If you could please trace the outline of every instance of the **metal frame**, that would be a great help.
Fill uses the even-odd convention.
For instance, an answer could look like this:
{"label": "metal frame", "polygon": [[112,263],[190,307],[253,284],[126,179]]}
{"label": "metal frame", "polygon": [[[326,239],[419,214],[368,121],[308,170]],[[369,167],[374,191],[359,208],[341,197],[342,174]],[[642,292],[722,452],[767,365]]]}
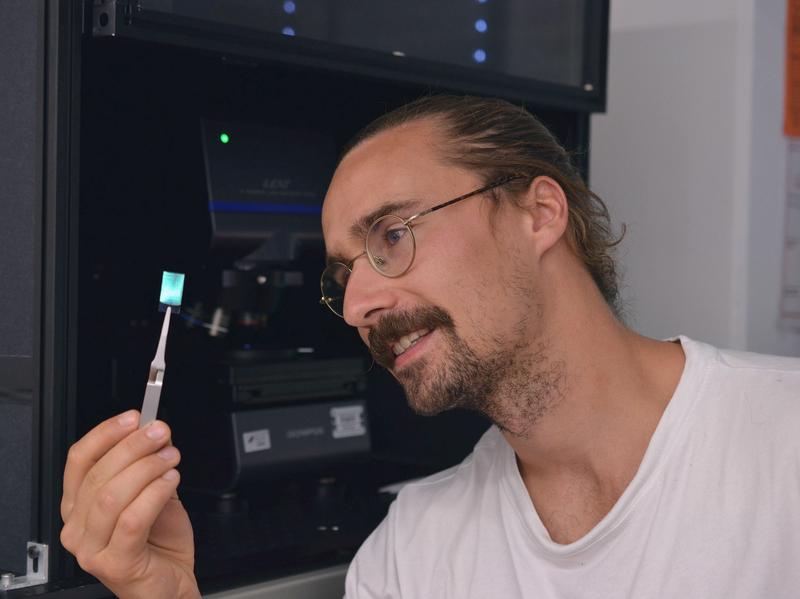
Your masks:
{"label": "metal frame", "polygon": [[[587,6],[587,11],[584,17],[585,21],[584,30],[587,34],[586,43],[583,48],[583,63],[584,67],[583,80],[594,86],[599,86],[599,92],[602,99],[601,111],[605,111],[606,95],[609,23],[610,12],[608,0],[601,0],[597,1],[591,0]],[[597,60],[592,60],[592,52],[593,48],[598,48],[601,53]]]}
{"label": "metal frame", "polygon": [[49,580],[55,581],[75,575],[74,562],[60,546],[60,505],[63,469],[69,440],[74,438],[77,310],[72,309],[77,299],[77,217],[80,104],[80,47],[83,3],[43,0],[45,8],[43,155],[41,234],[42,241],[38,261],[40,280],[37,330],[38,342],[36,366],[39,385],[34,404],[34,421],[38,426],[34,445],[40,453],[33,458],[40,467],[37,492],[38,506],[34,506],[38,539],[49,546]]}
{"label": "metal frame", "polygon": [[[534,102],[538,105],[587,112],[604,111],[606,101],[607,35],[609,0],[587,2],[586,29],[589,33],[584,50],[584,86],[579,88],[551,83],[539,82],[513,76],[479,71],[455,65],[444,65],[425,60],[391,55],[303,38],[287,38],[282,35],[145,10],[137,0],[95,0],[93,30],[95,37],[117,37],[189,47],[213,52],[221,55],[260,61],[286,63],[431,86],[464,92],[495,95],[509,99]],[[591,56],[595,45],[599,49],[600,57]],[[106,14],[101,24],[99,17]]]}

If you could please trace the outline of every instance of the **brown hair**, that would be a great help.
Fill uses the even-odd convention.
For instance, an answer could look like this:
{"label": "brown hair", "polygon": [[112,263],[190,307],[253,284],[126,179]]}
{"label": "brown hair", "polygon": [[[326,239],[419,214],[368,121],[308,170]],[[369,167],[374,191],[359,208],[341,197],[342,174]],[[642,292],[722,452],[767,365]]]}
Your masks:
{"label": "brown hair", "polygon": [[435,118],[443,127],[446,139],[443,151],[445,160],[450,164],[473,171],[481,176],[486,184],[510,175],[524,175],[522,179],[504,185],[513,199],[521,194],[535,177],[545,175],[556,181],[564,190],[569,206],[568,239],[574,251],[586,266],[606,301],[618,316],[621,312],[617,266],[611,253],[624,236],[625,225],[618,239],[613,236],[608,209],[602,199],[589,189],[566,151],[543,124],[525,109],[503,100],[468,96],[435,95],[426,96],[379,117],[358,133],[345,149],[343,156],[363,141],[383,131],[424,118]]}

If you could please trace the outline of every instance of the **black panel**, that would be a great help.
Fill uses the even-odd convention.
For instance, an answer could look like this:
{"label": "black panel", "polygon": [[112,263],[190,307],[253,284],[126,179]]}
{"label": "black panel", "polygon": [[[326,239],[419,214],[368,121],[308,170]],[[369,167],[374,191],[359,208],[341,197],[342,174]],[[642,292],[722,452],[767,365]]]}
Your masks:
{"label": "black panel", "polygon": [[11,0],[0,3],[0,144],[0,452],[3,464],[0,468],[0,571],[26,572],[25,542],[32,540],[33,430],[34,415],[33,406],[34,373],[32,356],[35,350],[36,271],[38,234],[37,225],[41,195],[42,144],[41,140],[43,4],[28,0]]}
{"label": "black panel", "polygon": [[[210,231],[199,129],[201,118],[301,125],[325,134],[338,147],[368,120],[428,91],[475,90],[511,98],[532,98],[528,91],[493,85],[490,80],[460,87],[441,73],[411,77],[359,53],[343,57],[352,67],[333,69],[328,59],[302,60],[303,47],[284,61],[274,52],[251,51],[235,44],[188,42],[185,34],[143,27],[128,39],[79,39],[81,5],[90,13],[92,2],[0,0],[0,82],[29,78],[23,85],[0,86],[0,105],[14,108],[0,114],[7,135],[0,137],[0,265],[17,267],[0,286],[0,343],[26,344],[29,357],[39,353],[37,331],[41,328],[41,357],[13,363],[14,380],[0,371],[0,454],[14,462],[0,480],[0,569],[24,569],[24,554],[7,531],[16,529],[20,538],[51,543],[52,592],[73,574],[72,561],[59,546],[61,475],[67,444],[108,415],[139,404],[155,337],[150,282],[168,262],[173,270],[193,269],[188,293],[197,297],[227,263],[207,254]],[[384,372],[369,374],[368,408],[374,439],[374,462],[343,463],[331,478],[292,476],[277,492],[272,480],[253,490],[269,507],[261,521],[236,520],[236,502],[207,509],[205,496],[186,499],[198,537],[198,568],[205,589],[232,584],[237,575],[257,579],[345,561],[387,509],[382,496],[364,502],[361,486],[371,486],[431,472],[456,462],[468,451],[487,424],[479,416],[461,411],[423,419],[410,412],[395,382]],[[288,335],[298,344],[324,331],[319,353],[360,354],[363,350],[354,333],[316,304],[319,287],[312,279],[307,287],[288,291],[283,303],[308,315],[301,319],[276,319],[261,340],[266,351],[279,349]],[[191,392],[181,377],[207,388],[204,358],[214,358],[213,346],[195,346],[191,331],[176,326],[171,336],[170,374],[162,401],[162,416],[175,425],[182,417],[197,431],[190,412],[177,410],[177,394]],[[568,96],[535,89],[539,116],[571,150],[585,148],[588,116],[574,112],[575,107],[598,108],[604,95],[598,92]],[[41,161],[46,154],[45,216],[39,216]],[[361,519],[332,520],[341,503]],[[340,539],[318,526],[343,523]],[[23,333],[17,340],[4,334],[10,321]],[[43,59],[42,44],[45,16],[48,27],[47,60]],[[16,564],[6,563],[1,552],[10,544]],[[218,515],[232,507],[236,528]],[[43,256],[36,251],[40,227],[45,234]],[[319,255],[302,256],[318,273]],[[41,407],[36,393],[41,363]],[[265,566],[253,572],[248,558]],[[85,597],[104,594],[96,586]],[[40,441],[33,423],[43,424]],[[323,481],[336,479],[347,484],[337,486]],[[6,318],[27,311],[29,318]],[[48,76],[44,96],[39,82]],[[40,294],[42,318],[36,314]]]}
{"label": "black panel", "polygon": [[31,500],[31,477],[32,409],[30,405],[2,402],[0,406],[0,453],[4,464],[0,470],[0,547],[0,572],[12,571],[18,574],[25,574],[26,556],[25,552],[26,544],[30,540]]}
{"label": "black panel", "polygon": [[594,27],[598,25],[584,19],[588,4],[587,0],[506,0],[502,2],[467,0],[440,2],[425,0],[230,0],[222,4],[213,0],[140,0],[138,9],[187,17],[215,23],[245,27],[287,37],[308,38],[338,46],[348,46],[400,57],[412,57],[446,65],[456,65],[480,72],[490,72],[574,87],[583,87],[584,59],[597,60],[597,55],[584,54],[585,26]]}
{"label": "black panel", "polygon": [[38,135],[41,88],[41,55],[39,31],[42,26],[40,4],[26,0],[11,0],[0,5],[0,128],[0,254],[0,355],[32,355],[33,350],[34,248],[34,208],[40,197],[39,181],[41,164],[41,143]]}
{"label": "black panel", "polygon": [[[275,63],[308,66],[384,79],[530,101],[545,106],[587,111],[605,110],[605,77],[607,50],[608,0],[588,2],[543,0],[508,2],[464,2],[465,12],[462,17],[465,33],[481,19],[487,22],[486,32],[503,32],[501,36],[486,38],[486,48],[471,45],[476,32],[454,35],[454,27],[443,21],[449,14],[429,2],[386,2],[393,7],[380,17],[374,7],[346,21],[347,12],[360,9],[343,0],[321,3],[306,0],[259,2],[255,0],[235,0],[220,11],[217,3],[172,0],[122,1],[97,5],[92,28],[95,36],[138,39],[198,48],[230,56]],[[288,25],[285,18],[310,13],[310,21],[299,27],[293,37],[280,32]],[[361,14],[382,22],[377,34],[361,31],[370,26]],[[294,4],[295,14],[287,16],[281,6]],[[482,49],[482,64],[473,58]],[[302,36],[300,28],[308,25],[307,34]],[[282,14],[280,19],[272,18],[269,13]]]}

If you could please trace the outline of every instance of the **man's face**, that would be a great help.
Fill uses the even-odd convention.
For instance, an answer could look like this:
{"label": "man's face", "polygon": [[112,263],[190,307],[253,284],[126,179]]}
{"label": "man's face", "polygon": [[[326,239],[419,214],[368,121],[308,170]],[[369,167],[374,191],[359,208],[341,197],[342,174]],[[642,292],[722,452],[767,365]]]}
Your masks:
{"label": "man's face", "polygon": [[[412,409],[428,415],[456,406],[480,410],[494,419],[490,403],[496,400],[503,381],[520,368],[518,355],[531,355],[526,350],[538,313],[535,298],[533,262],[525,255],[523,227],[517,208],[504,207],[490,217],[490,199],[479,195],[415,220],[416,256],[410,269],[400,278],[386,278],[373,269],[365,255],[354,261],[344,300],[344,315],[347,322],[355,327],[377,361],[391,371],[404,387]],[[351,232],[354,223],[385,213],[378,211],[390,204],[390,212],[404,218],[484,185],[475,174],[443,163],[436,148],[442,136],[431,121],[420,121],[381,133],[363,143],[349,153],[335,173],[323,209],[323,228],[329,259],[348,263],[364,251],[364,237]]]}

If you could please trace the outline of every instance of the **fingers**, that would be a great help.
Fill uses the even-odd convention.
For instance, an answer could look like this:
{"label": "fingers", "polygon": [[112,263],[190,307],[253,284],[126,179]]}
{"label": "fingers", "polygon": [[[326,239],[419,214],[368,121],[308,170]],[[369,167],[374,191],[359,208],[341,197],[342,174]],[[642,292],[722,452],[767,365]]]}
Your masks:
{"label": "fingers", "polygon": [[157,421],[141,429],[137,428],[139,413],[133,411],[101,423],[71,447],[66,465],[61,510],[64,523],[60,538],[64,547],[77,558],[80,566],[112,587],[131,591],[130,596],[177,596],[179,587],[189,588],[193,583],[193,548],[191,524],[177,497],[179,474],[174,468],[180,462],[180,453],[170,444],[170,430],[165,423]]}
{"label": "fingers", "polygon": [[177,487],[171,484],[174,478],[162,479],[162,475],[173,476],[178,473],[172,469],[181,461],[178,450],[171,446],[165,446],[155,454],[149,455],[138,460],[111,478],[96,491],[91,500],[85,524],[84,546],[90,553],[99,552],[108,545],[115,527],[120,526],[138,531],[138,524],[146,526],[142,544],[153,522],[142,522],[139,517],[129,511],[139,496],[146,492],[151,483],[162,481],[156,488],[166,487],[169,491],[168,499]]}
{"label": "fingers", "polygon": [[[162,475],[151,481],[131,503],[116,518],[114,531],[108,545],[99,551],[88,542],[88,534],[76,543],[64,544],[64,535],[62,531],[62,542],[67,549],[75,555],[81,568],[101,579],[107,586],[131,589],[134,581],[155,577],[157,583],[161,580],[163,585],[163,577],[151,571],[148,576],[148,568],[153,568],[152,549],[148,547],[148,537],[155,522],[170,501],[179,481],[177,470],[171,469]],[[147,596],[145,595],[132,593],[128,596]],[[160,588],[156,596],[164,596]],[[168,596],[174,596],[167,591]]]}
{"label": "fingers", "polygon": [[[114,499],[109,493],[100,494],[100,488],[111,488],[107,483],[124,470],[144,457],[152,455],[167,444],[170,432],[168,426],[160,421],[154,421],[142,429],[134,430],[109,450],[89,469],[78,490],[75,499],[75,506],[70,517],[74,524],[83,529],[90,510],[94,508],[104,509],[104,505],[97,503],[99,497]],[[134,490],[116,489],[116,493],[130,493]],[[123,506],[116,511],[121,511]]]}
{"label": "fingers", "polygon": [[138,411],[132,410],[102,422],[73,445],[68,452],[64,475],[64,485],[61,506],[62,521],[66,522],[72,511],[78,491],[91,468],[112,448],[116,445],[136,428],[139,417]]}
{"label": "fingers", "polygon": [[153,480],[147,485],[119,516],[108,545],[107,552],[113,557],[122,557],[129,556],[140,549],[146,542],[154,523],[169,501],[173,501],[180,478],[178,471],[170,468],[164,474]]}

